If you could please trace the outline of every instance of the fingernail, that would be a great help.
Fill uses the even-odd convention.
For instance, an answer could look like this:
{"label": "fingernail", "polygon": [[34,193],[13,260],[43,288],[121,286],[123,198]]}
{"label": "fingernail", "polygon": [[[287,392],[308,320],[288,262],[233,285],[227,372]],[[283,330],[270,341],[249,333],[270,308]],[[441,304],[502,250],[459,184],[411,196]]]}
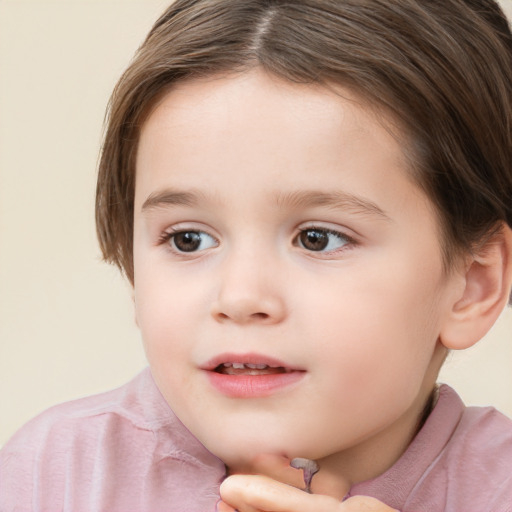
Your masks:
{"label": "fingernail", "polygon": [[222,499],[219,499],[216,504],[216,512],[238,512],[237,510],[233,508],[229,505],[222,501]]}

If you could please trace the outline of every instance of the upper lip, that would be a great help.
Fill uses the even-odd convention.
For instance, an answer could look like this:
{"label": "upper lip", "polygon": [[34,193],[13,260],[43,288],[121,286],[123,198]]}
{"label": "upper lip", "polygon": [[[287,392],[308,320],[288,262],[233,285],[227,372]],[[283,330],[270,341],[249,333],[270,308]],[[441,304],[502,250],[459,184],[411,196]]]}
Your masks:
{"label": "upper lip", "polygon": [[235,363],[252,364],[265,365],[276,368],[284,368],[290,370],[302,371],[302,369],[292,366],[273,357],[255,353],[246,353],[242,354],[232,353],[224,353],[213,357],[201,366],[201,369],[211,371],[215,370],[220,365],[227,363]]}

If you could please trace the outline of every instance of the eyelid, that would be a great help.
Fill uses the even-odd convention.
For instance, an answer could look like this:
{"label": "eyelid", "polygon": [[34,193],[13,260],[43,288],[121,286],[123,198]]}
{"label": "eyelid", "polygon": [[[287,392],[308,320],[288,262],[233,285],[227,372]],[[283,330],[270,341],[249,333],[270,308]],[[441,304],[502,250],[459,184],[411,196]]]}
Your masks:
{"label": "eyelid", "polygon": [[347,228],[349,227],[342,226],[328,222],[322,222],[319,221],[315,222],[303,222],[296,228],[297,234],[304,231],[311,230],[316,230],[329,232],[334,234],[338,234],[343,237],[355,242],[360,238],[360,235],[352,229]]}
{"label": "eyelid", "polygon": [[173,248],[170,242],[173,237],[181,233],[192,232],[202,233],[213,239],[217,244],[212,248],[216,248],[220,243],[219,237],[213,234],[213,230],[203,225],[199,225],[194,223],[179,223],[163,230],[158,237],[156,245],[165,246],[165,250],[169,251],[174,255],[182,257],[191,258],[205,252],[210,248],[190,252],[180,251]]}
{"label": "eyelid", "polygon": [[[332,224],[327,226],[317,222],[315,223],[302,224],[297,228],[297,232],[293,238],[293,245],[298,246],[300,249],[305,251],[310,256],[318,258],[333,256],[351,249],[360,244],[356,236],[347,233],[348,229],[344,229],[338,226],[333,228]],[[300,246],[297,240],[302,233],[309,230],[316,230],[325,232],[346,240],[346,243],[340,247],[329,251],[317,251],[309,250]]]}
{"label": "eyelid", "polygon": [[192,221],[190,222],[179,222],[175,224],[168,226],[161,230],[159,237],[169,237],[178,233],[187,232],[203,232],[210,236],[218,241],[219,237],[215,230],[209,226],[201,222],[196,222]]}

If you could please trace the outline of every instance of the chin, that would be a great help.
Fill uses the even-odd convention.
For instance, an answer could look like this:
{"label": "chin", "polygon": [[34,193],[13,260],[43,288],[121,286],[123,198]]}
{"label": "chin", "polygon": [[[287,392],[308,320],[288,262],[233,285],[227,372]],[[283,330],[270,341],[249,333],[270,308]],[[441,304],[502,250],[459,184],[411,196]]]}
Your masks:
{"label": "chin", "polygon": [[219,458],[229,467],[243,467],[249,465],[258,455],[274,455],[291,459],[296,457],[300,457],[314,459],[319,456],[318,450],[313,447],[301,442],[291,436],[278,436],[268,432],[263,435],[252,435],[248,434],[237,436],[231,432],[225,436],[217,436],[204,442],[205,446],[215,455]]}
{"label": "chin", "polygon": [[264,453],[268,454],[285,455],[283,447],[278,444],[267,439],[235,438],[231,437],[226,439],[220,439],[218,438],[213,441],[212,446],[207,446],[207,448],[229,466],[246,464],[255,458],[255,457]]}

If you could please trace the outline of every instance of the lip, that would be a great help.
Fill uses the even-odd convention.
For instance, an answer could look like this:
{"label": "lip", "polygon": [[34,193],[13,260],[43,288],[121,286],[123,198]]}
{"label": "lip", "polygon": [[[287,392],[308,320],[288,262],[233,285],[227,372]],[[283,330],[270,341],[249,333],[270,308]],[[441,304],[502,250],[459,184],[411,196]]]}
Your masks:
{"label": "lip", "polygon": [[[210,384],[217,391],[226,396],[233,398],[253,398],[266,397],[279,392],[299,382],[305,375],[305,370],[288,364],[275,358],[255,353],[238,354],[232,353],[225,353],[214,357],[200,367],[206,374]],[[259,364],[287,369],[285,373],[254,375],[231,375],[219,373],[214,371],[222,363],[230,363]]]}
{"label": "lip", "polygon": [[264,364],[273,367],[280,367],[292,370],[293,371],[301,371],[303,369],[291,366],[285,362],[269,356],[255,353],[224,353],[216,356],[207,361],[201,368],[202,370],[212,371],[220,365],[224,363],[230,363],[259,364]]}

